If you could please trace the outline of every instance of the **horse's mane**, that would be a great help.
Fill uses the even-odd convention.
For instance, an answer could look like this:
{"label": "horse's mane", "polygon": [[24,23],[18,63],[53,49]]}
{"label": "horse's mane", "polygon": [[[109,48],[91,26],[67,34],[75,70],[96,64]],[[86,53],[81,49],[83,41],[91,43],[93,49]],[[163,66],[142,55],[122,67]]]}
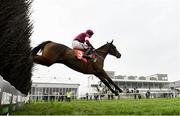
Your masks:
{"label": "horse's mane", "polygon": [[97,50],[101,49],[107,46],[109,43],[107,43],[103,45],[96,49]]}

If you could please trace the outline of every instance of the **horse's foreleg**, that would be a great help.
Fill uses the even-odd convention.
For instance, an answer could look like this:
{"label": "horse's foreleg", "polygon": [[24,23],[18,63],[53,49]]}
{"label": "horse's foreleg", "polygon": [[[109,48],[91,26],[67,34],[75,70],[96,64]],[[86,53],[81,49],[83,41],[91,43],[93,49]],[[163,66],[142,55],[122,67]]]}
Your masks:
{"label": "horse's foreleg", "polygon": [[42,56],[38,55],[34,56],[33,57],[33,61],[38,64],[45,65],[43,66],[48,66],[48,67],[52,65],[52,63],[48,60]]}
{"label": "horse's foreleg", "polygon": [[118,94],[115,90],[114,91],[106,80],[101,74],[97,74],[96,76],[100,78],[99,79],[107,86],[105,87],[108,87],[112,93],[115,93],[115,95],[119,95]]}
{"label": "horse's foreleg", "polygon": [[123,92],[122,89],[121,89],[113,82],[111,78],[107,78],[108,81],[113,85],[114,85],[114,86],[121,94]]}
{"label": "horse's foreleg", "polygon": [[109,83],[115,87],[115,89],[119,91],[119,92],[123,92],[112,80],[107,74],[104,70],[103,73],[102,73],[104,77]]}

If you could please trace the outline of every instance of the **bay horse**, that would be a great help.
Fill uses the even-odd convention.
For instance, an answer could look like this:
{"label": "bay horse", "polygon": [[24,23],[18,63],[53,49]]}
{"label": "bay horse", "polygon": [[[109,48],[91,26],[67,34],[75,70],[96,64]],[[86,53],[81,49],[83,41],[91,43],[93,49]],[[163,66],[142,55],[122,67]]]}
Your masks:
{"label": "bay horse", "polygon": [[[123,91],[112,81],[112,80],[107,74],[103,68],[105,59],[108,54],[112,55],[120,59],[121,55],[114,45],[113,44],[113,40],[109,43],[107,42],[106,44],[93,51],[93,53],[95,60],[93,61],[89,60],[86,62],[82,60],[78,59],[75,53],[76,50],[70,48],[62,44],[56,43],[51,41],[47,41],[43,42],[37,46],[32,49],[32,54],[33,60],[35,63],[43,65],[48,67],[55,63],[61,63],[75,70],[84,74],[92,74],[98,77],[111,91],[113,93],[116,95],[118,95],[118,91],[121,92]],[[40,51],[42,51],[42,55],[40,55],[36,54]]]}

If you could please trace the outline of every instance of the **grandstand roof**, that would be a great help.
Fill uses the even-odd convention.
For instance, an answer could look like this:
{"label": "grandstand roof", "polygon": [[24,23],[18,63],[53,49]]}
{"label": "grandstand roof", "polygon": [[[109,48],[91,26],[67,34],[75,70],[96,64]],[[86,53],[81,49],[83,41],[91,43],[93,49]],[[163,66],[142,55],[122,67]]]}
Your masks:
{"label": "grandstand roof", "polygon": [[115,82],[147,82],[160,83],[171,83],[169,81],[165,81],[153,80],[130,80],[116,79],[111,79]]}
{"label": "grandstand roof", "polygon": [[37,78],[32,78],[32,82],[35,83],[46,83],[59,84],[78,84],[80,83],[76,82],[70,78],[66,78],[56,77],[49,78],[51,77],[35,77]]}

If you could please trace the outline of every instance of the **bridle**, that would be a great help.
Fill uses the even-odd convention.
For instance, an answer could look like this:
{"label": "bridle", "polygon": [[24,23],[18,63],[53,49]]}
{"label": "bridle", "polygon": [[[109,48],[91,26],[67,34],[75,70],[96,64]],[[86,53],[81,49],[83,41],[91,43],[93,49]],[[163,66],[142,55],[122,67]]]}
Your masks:
{"label": "bridle", "polygon": [[[103,59],[105,58],[101,56],[96,52],[107,53],[109,53],[111,45],[109,45],[107,49],[109,50],[100,50],[96,49],[94,52],[95,54]],[[110,44],[110,43],[109,42],[109,44]]]}

